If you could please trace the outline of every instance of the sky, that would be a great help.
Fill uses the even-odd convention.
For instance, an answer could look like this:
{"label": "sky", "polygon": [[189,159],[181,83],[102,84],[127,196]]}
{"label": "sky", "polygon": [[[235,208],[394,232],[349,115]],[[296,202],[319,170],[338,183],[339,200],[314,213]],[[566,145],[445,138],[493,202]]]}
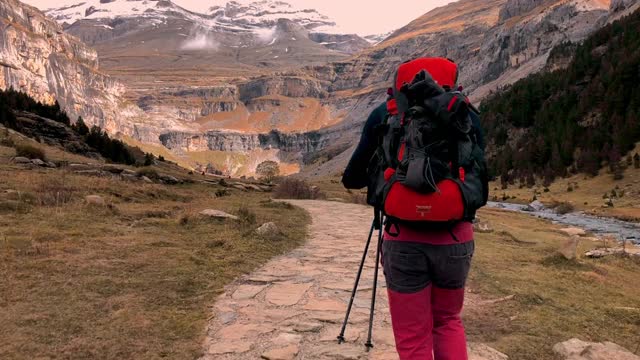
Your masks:
{"label": "sky", "polygon": [[[356,33],[360,35],[382,34],[399,28],[405,25],[434,8],[452,2],[450,0],[346,0],[285,0],[296,7],[305,8],[312,8],[329,17],[335,21],[344,33]],[[173,0],[173,2],[189,10],[203,12],[211,6],[224,4],[227,0]],[[82,2],[82,0],[21,0],[44,10],[44,9]]]}

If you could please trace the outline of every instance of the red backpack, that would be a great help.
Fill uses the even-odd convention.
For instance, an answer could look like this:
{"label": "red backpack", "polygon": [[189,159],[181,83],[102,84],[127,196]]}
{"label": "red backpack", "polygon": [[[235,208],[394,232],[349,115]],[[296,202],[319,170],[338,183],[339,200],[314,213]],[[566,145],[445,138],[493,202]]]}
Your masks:
{"label": "red backpack", "polygon": [[388,116],[385,122],[377,128],[379,146],[369,166],[369,203],[385,213],[389,224],[406,223],[428,227],[451,227],[458,222],[473,220],[478,209],[486,204],[488,196],[488,181],[484,154],[475,137],[470,112],[475,111],[463,94],[453,90],[457,81],[458,67],[452,61],[442,58],[421,58],[401,65],[397,71],[387,104]]}

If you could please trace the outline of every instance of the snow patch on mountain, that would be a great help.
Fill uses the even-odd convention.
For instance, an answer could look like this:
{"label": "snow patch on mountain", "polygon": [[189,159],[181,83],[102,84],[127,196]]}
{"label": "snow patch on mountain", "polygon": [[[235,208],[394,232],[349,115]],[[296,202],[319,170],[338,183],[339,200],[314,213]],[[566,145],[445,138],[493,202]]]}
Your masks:
{"label": "snow patch on mountain", "polygon": [[269,27],[275,25],[279,19],[286,19],[294,22],[304,27],[308,30],[312,30],[318,28],[331,28],[336,26],[336,23],[329,18],[313,9],[299,9],[286,2],[270,0],[263,0],[259,1],[230,1],[220,5],[213,6],[209,9],[208,13],[215,17],[220,21],[225,22],[231,22],[262,27]]}

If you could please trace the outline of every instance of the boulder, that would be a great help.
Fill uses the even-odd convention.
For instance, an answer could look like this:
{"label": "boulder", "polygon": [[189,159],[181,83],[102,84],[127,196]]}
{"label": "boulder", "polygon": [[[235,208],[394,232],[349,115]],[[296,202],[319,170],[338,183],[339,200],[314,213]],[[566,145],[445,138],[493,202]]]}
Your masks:
{"label": "boulder", "polygon": [[586,231],[583,229],[578,228],[574,227],[570,227],[566,228],[560,229],[560,231],[565,233],[570,236],[584,236],[586,235]]}
{"label": "boulder", "polygon": [[46,162],[45,166],[51,168],[57,168],[57,165],[54,163],[50,161]]}
{"label": "boulder", "polygon": [[474,231],[478,233],[490,233],[494,232],[494,230],[490,225],[489,223],[479,221],[474,223]]}
{"label": "boulder", "polygon": [[139,180],[140,180],[136,175],[126,174],[122,173],[120,176],[122,180],[127,181],[135,182]]}
{"label": "boulder", "polygon": [[589,251],[585,253],[585,256],[589,258],[601,258],[612,255],[619,255],[625,253],[624,249],[618,249],[609,248],[605,249],[597,249]]}
{"label": "boulder", "polygon": [[141,179],[143,182],[148,183],[153,183],[153,181],[149,178],[146,176],[142,176]]}
{"label": "boulder", "polygon": [[559,250],[559,252],[564,258],[568,260],[572,260],[576,258],[577,256],[577,247],[579,243],[580,239],[578,236],[571,236],[569,240],[568,238],[562,245]]}
{"label": "boulder", "polygon": [[31,159],[24,157],[15,157],[14,159],[13,157],[13,162],[17,164],[29,164],[31,163]]}
{"label": "boulder", "polygon": [[508,360],[508,356],[484,344],[474,343],[469,343],[468,346],[469,360]]}
{"label": "boulder", "polygon": [[87,164],[76,163],[72,163],[68,165],[70,169],[74,171],[79,170],[85,170],[93,168],[91,166]]}
{"label": "boulder", "polygon": [[236,220],[240,219],[237,216],[229,214],[223,211],[219,210],[209,209],[207,209],[200,212],[200,215],[205,217],[217,219],[227,219]]}
{"label": "boulder", "polygon": [[106,202],[104,198],[98,195],[89,195],[85,197],[85,201],[88,205],[101,206],[106,206]]}
{"label": "boulder", "polygon": [[635,355],[626,349],[616,344],[610,342],[596,343],[582,341],[574,338],[565,342],[557,344],[553,347],[553,351],[563,359],[568,360],[640,360],[640,356]]}
{"label": "boulder", "polygon": [[135,176],[137,175],[135,171],[128,169],[122,169],[122,171],[120,173],[124,175],[131,175]]}
{"label": "boulder", "polygon": [[46,166],[46,164],[43,160],[39,159],[33,159],[32,158],[31,163],[37,166],[41,166],[42,167]]}
{"label": "boulder", "polygon": [[163,174],[165,175],[160,175],[160,179],[163,183],[171,185],[175,185],[181,183],[181,181],[175,177],[174,176]]}
{"label": "boulder", "polygon": [[75,174],[87,176],[91,176],[102,177],[109,176],[110,174],[111,173],[100,171],[102,170],[93,169],[95,170],[86,170],[74,171]]}
{"label": "boulder", "polygon": [[275,223],[271,222],[264,224],[258,228],[256,229],[256,233],[261,236],[277,236],[281,234],[281,233],[278,227]]}
{"label": "boulder", "polygon": [[244,184],[244,185],[246,188],[260,192],[264,191],[259,186],[252,184]]}
{"label": "boulder", "polygon": [[103,170],[109,172],[113,174],[122,174],[124,170],[125,169],[113,166],[107,166],[103,167]]}
{"label": "boulder", "polygon": [[529,204],[529,208],[530,207],[535,211],[541,211],[545,209],[546,208],[544,204],[541,202],[537,200]]}

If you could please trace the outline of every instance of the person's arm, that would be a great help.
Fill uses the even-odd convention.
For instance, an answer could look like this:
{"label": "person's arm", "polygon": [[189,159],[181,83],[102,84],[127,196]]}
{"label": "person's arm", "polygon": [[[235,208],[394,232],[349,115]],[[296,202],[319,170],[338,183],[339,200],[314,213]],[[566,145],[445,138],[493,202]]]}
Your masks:
{"label": "person's arm", "polygon": [[386,115],[386,104],[382,104],[371,113],[364,126],[360,141],[344,173],[342,180],[343,185],[348,189],[362,189],[368,185],[368,176],[367,171],[369,163],[378,145],[375,132],[376,127],[383,122]]}
{"label": "person's arm", "polygon": [[480,148],[484,151],[486,146],[483,129],[481,123],[480,117],[478,113],[473,110],[469,111],[472,122],[472,123],[474,130],[477,143]]}

